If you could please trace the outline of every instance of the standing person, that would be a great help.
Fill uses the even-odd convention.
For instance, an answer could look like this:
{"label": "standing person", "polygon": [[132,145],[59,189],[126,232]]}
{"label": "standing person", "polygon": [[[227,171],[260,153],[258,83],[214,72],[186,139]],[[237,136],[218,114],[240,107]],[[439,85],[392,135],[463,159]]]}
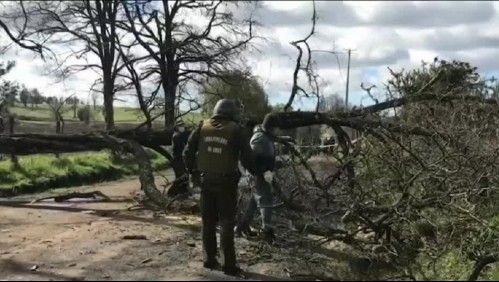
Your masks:
{"label": "standing person", "polygon": [[[202,121],[199,126],[190,135],[187,146],[184,152],[184,159],[189,173],[193,182],[199,182],[201,190],[202,235],[204,255],[204,268],[215,269],[220,266],[216,258],[217,249],[216,228],[218,220],[221,226],[220,239],[224,262],[223,270],[226,275],[237,275],[241,273],[241,269],[237,266],[234,243],[234,228],[237,209],[237,195],[238,185],[241,175],[238,166],[239,159],[245,169],[252,171],[251,149],[249,145],[248,136],[239,124],[239,112],[233,100],[221,99],[216,104],[212,118]],[[192,183],[196,186],[199,183]]]}
{"label": "standing person", "polygon": [[250,141],[254,162],[254,171],[249,178],[249,183],[252,190],[252,198],[248,204],[241,219],[238,223],[235,232],[240,237],[243,233],[250,236],[254,235],[249,226],[253,218],[255,211],[259,208],[262,222],[261,225],[261,235],[265,241],[272,242],[275,238],[274,230],[271,223],[273,203],[272,188],[271,189],[272,175],[273,171],[282,166],[281,162],[276,162],[276,157],[274,141],[278,140],[280,125],[278,117],[272,114],[267,114],[262,124],[255,127],[253,135]]}
{"label": "standing person", "polygon": [[4,132],[5,127],[4,124],[4,120],[2,116],[0,116],[0,134],[3,134]]}
{"label": "standing person", "polygon": [[173,156],[172,166],[175,174],[175,178],[177,179],[185,175],[187,171],[186,170],[182,155],[190,134],[191,132],[187,130],[184,123],[180,120],[175,124],[174,128],[174,132],[172,138],[172,158]]}
{"label": "standing person", "polygon": [[174,128],[174,132],[172,138],[172,166],[175,175],[175,179],[172,184],[168,192],[168,196],[173,197],[182,194],[188,193],[189,191],[188,187],[189,187],[187,172],[185,166],[182,155],[188,139],[191,132],[187,130],[184,123],[180,120],[175,124]]}

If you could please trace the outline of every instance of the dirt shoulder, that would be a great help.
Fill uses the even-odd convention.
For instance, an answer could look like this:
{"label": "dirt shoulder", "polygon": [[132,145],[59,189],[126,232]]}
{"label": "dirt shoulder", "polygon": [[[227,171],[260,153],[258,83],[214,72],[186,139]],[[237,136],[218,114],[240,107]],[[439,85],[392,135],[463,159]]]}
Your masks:
{"label": "dirt shoulder", "polygon": [[[9,200],[2,200],[0,207],[0,278],[6,280],[186,280],[232,280],[220,273],[205,271],[202,267],[200,228],[200,219],[196,216],[171,215],[171,216],[157,215],[149,211],[127,211],[134,203],[130,201],[130,194],[139,190],[139,182],[135,179],[88,187],[72,188],[71,191],[85,192],[98,190],[112,198],[112,203],[101,203],[77,201],[61,203],[49,201],[32,204],[23,204],[17,203],[34,198],[45,196],[50,193],[26,196]],[[146,240],[122,240],[125,235],[146,235]],[[261,275],[268,275],[266,270],[260,266],[258,270]],[[244,249],[238,253],[244,262]],[[241,262],[247,269],[249,264]]]}

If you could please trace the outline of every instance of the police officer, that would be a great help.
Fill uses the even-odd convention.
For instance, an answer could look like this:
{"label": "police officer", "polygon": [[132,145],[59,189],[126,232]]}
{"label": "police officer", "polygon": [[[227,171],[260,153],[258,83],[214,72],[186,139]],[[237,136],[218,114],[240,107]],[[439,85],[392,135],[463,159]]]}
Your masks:
{"label": "police officer", "polygon": [[[239,112],[233,100],[222,99],[217,102],[214,109],[214,114],[212,118],[202,121],[197,129],[193,131],[189,138],[187,146],[184,152],[184,158],[188,172],[192,177],[192,182],[199,182],[201,189],[201,207],[203,232],[204,268],[217,269],[219,264],[216,258],[217,249],[216,230],[217,220],[221,226],[220,240],[224,261],[223,271],[229,275],[238,275],[242,270],[237,266],[234,243],[234,228],[237,209],[237,191],[241,173],[238,167],[238,160],[240,160],[244,168],[252,172],[251,148],[245,130],[238,124],[239,118]],[[199,183],[192,183],[196,186]]]}
{"label": "police officer", "polygon": [[[253,135],[250,141],[254,162],[254,173],[251,173],[249,180],[253,196],[245,210],[241,219],[238,223],[235,232],[240,237],[243,233],[249,236],[256,235],[250,230],[249,225],[257,208],[259,208],[262,221],[261,225],[262,227],[261,234],[264,240],[270,242],[275,239],[274,231],[272,227],[271,222],[273,203],[273,199],[271,185],[272,177],[265,177],[272,174],[273,171],[283,166],[283,162],[277,162],[274,143],[281,137],[278,137],[280,127],[280,123],[278,117],[272,114],[267,114],[262,124],[255,127]],[[282,138],[288,142],[290,138]]]}

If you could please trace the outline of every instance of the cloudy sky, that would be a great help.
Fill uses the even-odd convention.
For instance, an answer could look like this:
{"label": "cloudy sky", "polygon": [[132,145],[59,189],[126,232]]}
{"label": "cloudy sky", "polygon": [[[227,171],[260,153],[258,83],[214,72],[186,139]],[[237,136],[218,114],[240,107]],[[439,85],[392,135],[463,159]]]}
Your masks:
{"label": "cloudy sky", "polygon": [[[318,53],[314,55],[319,73],[327,85],[323,90],[323,94],[338,94],[344,96],[345,92],[347,57],[345,49],[352,48],[350,83],[350,103],[366,105],[372,103],[360,88],[360,83],[381,85],[388,77],[387,66],[393,69],[412,68],[420,65],[421,60],[432,61],[435,56],[449,60],[456,59],[469,62],[479,67],[479,71],[486,76],[499,74],[499,2],[472,1],[426,2],[412,1],[390,2],[386,1],[380,2],[370,1],[362,2],[316,1],[318,18],[316,33],[311,41],[312,49],[339,51],[338,58],[328,53]],[[260,77],[272,103],[285,103],[291,90],[292,76],[297,51],[289,42],[303,38],[311,29],[312,1],[265,1],[256,16],[263,26],[259,28],[259,34],[268,37],[269,43],[259,45],[260,52],[247,57],[255,74]],[[18,67],[5,78],[15,79],[29,87],[37,87],[52,95],[59,96],[69,92],[76,93],[82,98],[86,98],[94,76],[90,73],[82,73],[63,84],[55,83],[50,79],[40,75],[44,64],[32,54],[12,49],[5,56],[0,56],[0,60],[17,59]],[[314,103],[304,101],[296,103],[296,108],[309,109]]]}

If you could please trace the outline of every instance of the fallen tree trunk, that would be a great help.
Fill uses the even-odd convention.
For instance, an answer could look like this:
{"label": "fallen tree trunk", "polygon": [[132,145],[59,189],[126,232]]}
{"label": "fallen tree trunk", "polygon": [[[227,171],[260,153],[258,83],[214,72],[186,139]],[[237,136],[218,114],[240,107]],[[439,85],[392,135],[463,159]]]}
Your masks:
{"label": "fallen tree trunk", "polygon": [[[52,154],[89,151],[96,151],[108,149],[108,143],[98,136],[106,135],[113,136],[122,139],[131,140],[143,146],[157,150],[163,146],[171,144],[171,138],[172,134],[170,130],[145,130],[129,131],[120,130],[112,131],[107,134],[100,132],[85,134],[15,134],[11,136],[0,137],[0,154],[30,155],[33,154]],[[291,112],[277,114],[281,120],[284,128],[291,128],[322,124],[333,126],[345,126],[360,130],[364,130],[376,128],[385,128],[397,132],[428,136],[435,135],[421,128],[411,127],[393,123],[376,120],[358,119],[342,119],[334,118],[330,115],[312,112]],[[162,149],[161,154],[165,155]]]}
{"label": "fallen tree trunk", "polygon": [[[141,144],[133,140],[127,140],[104,134],[92,133],[93,134],[79,135],[25,134],[13,136],[0,137],[0,153],[13,153],[17,155],[63,153],[67,152],[90,151],[109,149],[127,152],[133,154],[139,166],[139,179],[142,187],[148,199],[161,209],[165,207],[167,200],[155,185],[153,173],[150,157]],[[147,140],[147,137],[137,138],[141,141]],[[163,142],[168,138],[160,138],[159,142]]]}
{"label": "fallen tree trunk", "polygon": [[499,256],[496,254],[492,255],[490,255],[479,258],[477,260],[473,268],[473,270],[468,279],[468,281],[476,281],[479,277],[483,269],[489,264],[497,262]]}
{"label": "fallen tree trunk", "polygon": [[[0,154],[30,155],[33,154],[52,154],[91,151],[97,151],[109,149],[109,143],[101,137],[107,135],[100,132],[85,134],[16,134],[9,136],[0,137]],[[108,136],[113,136],[125,140],[130,140],[146,147],[158,147],[171,144],[171,131],[165,130],[141,130],[137,131],[110,131]]]}
{"label": "fallen tree trunk", "polygon": [[139,166],[139,178],[141,186],[145,193],[147,198],[156,206],[160,209],[164,209],[168,201],[167,197],[166,197],[156,188],[153,172],[153,170],[150,158],[148,154],[142,146],[138,143],[133,141],[117,138],[109,135],[105,135],[101,138],[108,142],[108,146],[113,149],[128,152],[133,154]]}

